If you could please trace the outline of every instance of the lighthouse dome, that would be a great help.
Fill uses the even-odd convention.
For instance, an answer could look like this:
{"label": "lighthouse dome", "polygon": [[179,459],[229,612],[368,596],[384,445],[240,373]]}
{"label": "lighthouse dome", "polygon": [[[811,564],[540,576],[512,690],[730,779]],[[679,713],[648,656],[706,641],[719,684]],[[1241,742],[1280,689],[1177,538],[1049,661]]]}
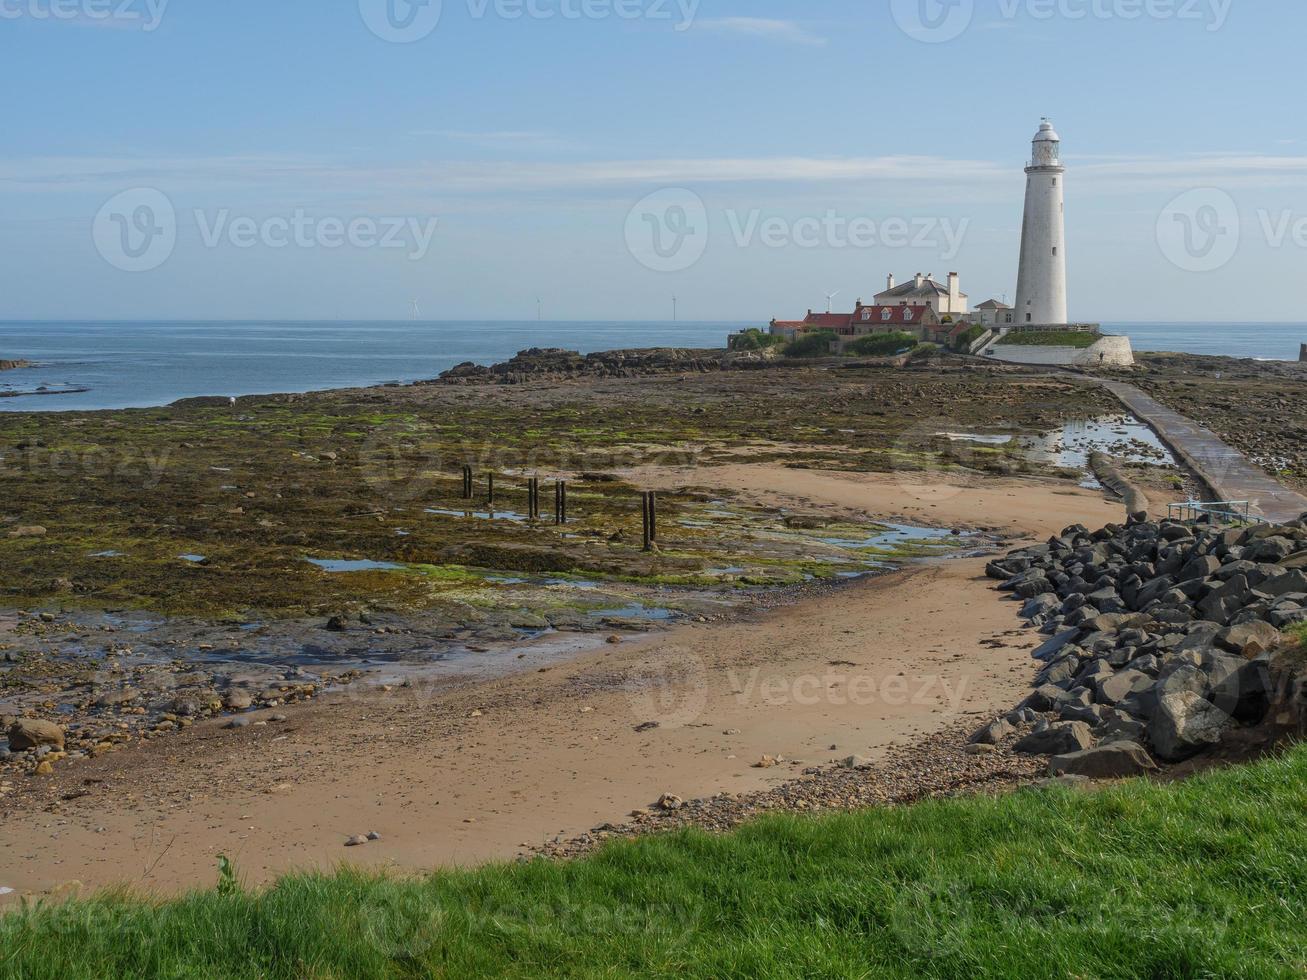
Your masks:
{"label": "lighthouse dome", "polygon": [[1038,132],[1034,138],[1035,142],[1060,142],[1060,138],[1055,130],[1051,120],[1044,118]]}

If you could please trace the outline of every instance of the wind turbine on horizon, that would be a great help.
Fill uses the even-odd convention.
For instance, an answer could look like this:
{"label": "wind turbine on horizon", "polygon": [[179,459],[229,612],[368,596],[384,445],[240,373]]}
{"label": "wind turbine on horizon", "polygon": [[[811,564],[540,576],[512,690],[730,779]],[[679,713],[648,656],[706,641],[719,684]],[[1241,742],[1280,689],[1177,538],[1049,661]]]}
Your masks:
{"label": "wind turbine on horizon", "polygon": [[839,295],[841,291],[837,291],[827,294],[826,295],[827,303],[826,312],[831,314],[832,310],[833,299]]}
{"label": "wind turbine on horizon", "polygon": [[672,297],[673,313],[673,322],[678,322],[678,298],[674,293]]}
{"label": "wind turbine on horizon", "polygon": [[418,300],[416,298],[412,300],[411,313],[411,319],[414,321],[420,320],[421,312]]}
{"label": "wind turbine on horizon", "polygon": [[537,297],[536,301],[537,309],[537,321],[541,322],[543,318],[543,304],[541,298]]}

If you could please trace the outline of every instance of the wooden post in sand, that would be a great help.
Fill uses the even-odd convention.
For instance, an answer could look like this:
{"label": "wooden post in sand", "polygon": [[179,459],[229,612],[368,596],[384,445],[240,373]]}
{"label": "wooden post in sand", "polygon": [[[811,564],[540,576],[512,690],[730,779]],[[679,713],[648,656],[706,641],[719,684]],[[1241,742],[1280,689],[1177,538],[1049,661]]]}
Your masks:
{"label": "wooden post in sand", "polygon": [[561,526],[567,524],[567,494],[566,481],[559,479],[555,485],[555,524]]}
{"label": "wooden post in sand", "polygon": [[462,499],[472,499],[473,495],[473,470],[471,466],[466,465],[462,467],[463,483]]}
{"label": "wooden post in sand", "polygon": [[535,522],[539,517],[539,478],[533,477],[528,480],[528,519]]}
{"label": "wooden post in sand", "polygon": [[656,528],[656,494],[651,491],[642,493],[643,550],[647,552],[652,551],[656,542],[657,535]]}
{"label": "wooden post in sand", "polygon": [[1305,343],[1300,345],[1300,353],[1299,362],[1307,362],[1307,343]]}
{"label": "wooden post in sand", "polygon": [[488,473],[488,490],[487,505],[493,507],[495,500],[495,477],[493,472]]}

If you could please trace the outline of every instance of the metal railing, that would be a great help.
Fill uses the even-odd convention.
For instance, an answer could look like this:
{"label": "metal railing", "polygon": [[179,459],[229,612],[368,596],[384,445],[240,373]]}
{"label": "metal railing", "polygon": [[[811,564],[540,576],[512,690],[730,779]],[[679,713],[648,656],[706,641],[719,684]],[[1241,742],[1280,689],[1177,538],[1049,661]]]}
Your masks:
{"label": "metal railing", "polygon": [[1168,517],[1173,520],[1194,521],[1206,518],[1232,524],[1257,524],[1266,523],[1266,519],[1252,513],[1253,504],[1249,501],[1230,501],[1208,502],[1191,500],[1183,503],[1169,504],[1168,509]]}

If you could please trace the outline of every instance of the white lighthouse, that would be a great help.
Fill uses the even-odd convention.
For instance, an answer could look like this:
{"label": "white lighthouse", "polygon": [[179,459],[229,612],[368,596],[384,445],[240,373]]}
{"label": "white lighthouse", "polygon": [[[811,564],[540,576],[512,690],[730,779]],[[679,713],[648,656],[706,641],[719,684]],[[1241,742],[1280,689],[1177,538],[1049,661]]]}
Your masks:
{"label": "white lighthouse", "polygon": [[1034,139],[1032,159],[1025,171],[1028,176],[1016,303],[1012,318],[1014,325],[1060,326],[1068,323],[1064,205],[1064,169],[1060,160],[1060,139],[1050,120],[1044,119]]}

